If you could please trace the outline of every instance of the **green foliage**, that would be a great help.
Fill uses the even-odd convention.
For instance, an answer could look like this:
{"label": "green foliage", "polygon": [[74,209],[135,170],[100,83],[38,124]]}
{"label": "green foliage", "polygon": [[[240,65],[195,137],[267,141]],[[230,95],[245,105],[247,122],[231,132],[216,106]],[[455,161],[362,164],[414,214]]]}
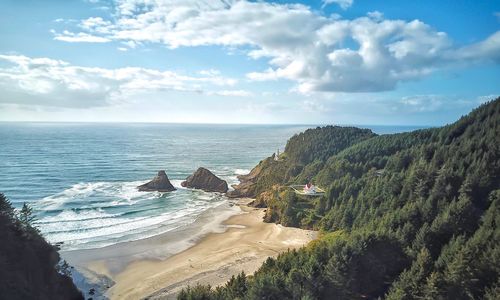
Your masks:
{"label": "green foliage", "polygon": [[82,295],[76,288],[69,277],[68,266],[66,261],[59,265],[59,255],[56,248],[45,241],[33,224],[34,219],[31,208],[25,203],[17,215],[8,199],[0,192],[0,299],[83,299]]}
{"label": "green foliage", "polygon": [[[259,165],[264,176],[255,180],[255,191],[259,205],[268,207],[265,220],[291,226],[319,229],[327,233],[304,249],[283,253],[275,259],[268,259],[256,273],[240,286],[245,292],[237,296],[242,299],[357,299],[361,298],[416,299],[498,299],[500,266],[500,126],[500,98],[483,105],[454,123],[443,127],[398,134],[375,136],[370,132],[351,128],[329,127],[312,129],[295,136],[288,142],[285,153],[287,158],[282,161],[265,161]],[[318,198],[295,195],[283,186],[292,183],[303,183],[310,180],[324,188],[328,193]],[[209,293],[228,299],[223,293],[226,287]]]}
{"label": "green foliage", "polygon": [[33,225],[34,221],[36,221],[36,217],[33,214],[33,210],[28,204],[24,203],[20,211],[19,212],[17,217],[25,232],[33,234],[38,234],[41,232],[34,226]]}
{"label": "green foliage", "polygon": [[236,276],[232,276],[230,280],[226,284],[223,288],[217,288],[216,292],[217,298],[222,299],[240,299],[244,297],[248,290],[247,283],[247,279],[245,274],[246,273],[242,272]]}
{"label": "green foliage", "polygon": [[18,220],[26,227],[32,227],[32,225],[36,218],[35,217],[33,214],[33,210],[32,209],[28,204],[24,203],[19,213]]}
{"label": "green foliage", "polygon": [[209,300],[214,299],[216,298],[212,295],[212,291],[210,285],[205,286],[203,285],[199,285],[199,284],[193,287],[188,286],[187,288],[182,290],[177,297],[177,299],[182,300]]}
{"label": "green foliage", "polygon": [[333,155],[354,144],[365,139],[376,135],[368,129],[361,129],[353,127],[325,126],[327,127],[318,127],[314,129],[309,129],[302,133],[293,136],[288,142],[285,148],[285,152],[289,161],[296,164],[302,165],[306,165],[316,160],[324,161]]}
{"label": "green foliage", "polygon": [[312,180],[316,173],[323,167],[323,163],[331,156],[336,154],[352,145],[375,136],[370,130],[351,127],[328,126],[320,128],[309,129],[304,132],[290,138],[285,148],[285,153],[282,154],[279,161],[274,161],[274,157],[270,157],[260,162],[251,173],[259,174],[253,180],[251,191],[247,196],[256,196],[270,189],[276,184],[285,185],[296,183],[304,184]]}

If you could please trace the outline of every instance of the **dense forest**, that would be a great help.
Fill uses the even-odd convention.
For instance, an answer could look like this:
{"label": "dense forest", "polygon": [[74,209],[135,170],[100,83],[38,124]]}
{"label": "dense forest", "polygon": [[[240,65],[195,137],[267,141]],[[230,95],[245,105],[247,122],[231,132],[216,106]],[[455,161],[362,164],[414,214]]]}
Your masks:
{"label": "dense forest", "polygon": [[74,285],[69,275],[69,267],[64,261],[60,263],[60,258],[56,247],[47,243],[38,230],[32,226],[33,218],[30,207],[25,204],[20,211],[16,212],[6,197],[0,192],[0,299],[59,299],[63,300],[83,299],[82,295]]}
{"label": "dense forest", "polygon": [[[321,237],[300,250],[289,251],[266,261],[254,275],[246,277],[244,273],[232,278],[225,286],[214,288],[200,285],[186,288],[179,294],[178,299],[453,299],[500,299],[500,97],[481,106],[452,124],[439,128],[434,128],[405,133],[378,136],[366,130],[330,126],[308,130],[290,139],[283,154],[277,159],[271,157],[264,160],[248,175],[242,179],[246,181],[244,195],[257,197],[254,206],[267,207],[265,220],[291,226],[321,230]],[[320,197],[309,197],[296,194],[286,186],[292,184],[303,184],[310,181],[325,189],[327,193]]]}

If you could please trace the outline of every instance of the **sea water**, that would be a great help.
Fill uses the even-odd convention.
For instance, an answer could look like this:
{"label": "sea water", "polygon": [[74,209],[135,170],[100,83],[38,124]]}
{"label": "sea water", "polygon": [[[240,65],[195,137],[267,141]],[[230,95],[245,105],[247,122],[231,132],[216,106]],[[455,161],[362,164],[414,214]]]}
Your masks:
{"label": "sea water", "polygon": [[[0,192],[4,193],[18,209],[25,202],[32,206],[37,219],[35,224],[51,243],[60,243],[63,250],[98,248],[121,242],[141,239],[170,231],[191,224],[204,212],[229,200],[224,195],[182,188],[179,184],[199,167],[206,167],[231,185],[237,183],[237,175],[245,174],[262,159],[269,156],[278,149],[282,151],[289,137],[312,126],[292,125],[214,125],[156,124],[42,123],[0,123]],[[158,170],[165,170],[177,191],[166,193],[136,191],[136,187],[154,177]],[[401,127],[384,127],[380,133],[405,131],[416,128]]]}

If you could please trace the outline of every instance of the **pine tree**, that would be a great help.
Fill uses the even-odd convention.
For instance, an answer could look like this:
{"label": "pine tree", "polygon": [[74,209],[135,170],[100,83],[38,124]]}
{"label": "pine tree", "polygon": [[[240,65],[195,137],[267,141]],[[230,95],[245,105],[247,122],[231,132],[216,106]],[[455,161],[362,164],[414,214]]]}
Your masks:
{"label": "pine tree", "polygon": [[21,209],[18,214],[18,219],[21,225],[25,230],[26,234],[32,234],[36,233],[37,235],[41,233],[40,232],[38,228],[34,226],[34,222],[36,221],[36,217],[34,216],[32,207],[25,203],[24,203]]}
{"label": "pine tree", "polygon": [[436,272],[433,272],[427,277],[425,285],[423,286],[422,295],[423,293],[423,298],[427,300],[434,300],[443,299],[440,289],[440,281],[439,277],[442,276]]}
{"label": "pine tree", "polygon": [[3,193],[0,193],[0,214],[4,215],[5,216],[10,220],[11,220],[14,218],[15,214],[15,212],[10,201],[8,199]]}
{"label": "pine tree", "polygon": [[19,215],[18,217],[23,226],[27,227],[31,227],[33,226],[33,222],[37,219],[36,218],[33,214],[33,210],[32,207],[25,203],[24,203],[19,213]]}

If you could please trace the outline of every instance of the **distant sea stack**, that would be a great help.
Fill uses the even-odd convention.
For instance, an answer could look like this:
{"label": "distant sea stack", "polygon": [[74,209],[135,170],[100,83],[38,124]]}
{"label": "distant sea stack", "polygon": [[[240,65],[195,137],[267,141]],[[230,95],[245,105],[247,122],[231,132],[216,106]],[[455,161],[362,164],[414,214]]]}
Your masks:
{"label": "distant sea stack", "polygon": [[221,179],[205,168],[201,167],[200,168],[180,184],[184,187],[194,188],[197,189],[201,189],[208,192],[215,192],[226,193],[228,189],[227,182]]}
{"label": "distant sea stack", "polygon": [[166,173],[164,170],[158,171],[158,174],[149,182],[145,184],[141,185],[137,187],[139,191],[144,191],[149,192],[153,191],[164,192],[168,192],[175,191],[176,189],[170,182]]}

